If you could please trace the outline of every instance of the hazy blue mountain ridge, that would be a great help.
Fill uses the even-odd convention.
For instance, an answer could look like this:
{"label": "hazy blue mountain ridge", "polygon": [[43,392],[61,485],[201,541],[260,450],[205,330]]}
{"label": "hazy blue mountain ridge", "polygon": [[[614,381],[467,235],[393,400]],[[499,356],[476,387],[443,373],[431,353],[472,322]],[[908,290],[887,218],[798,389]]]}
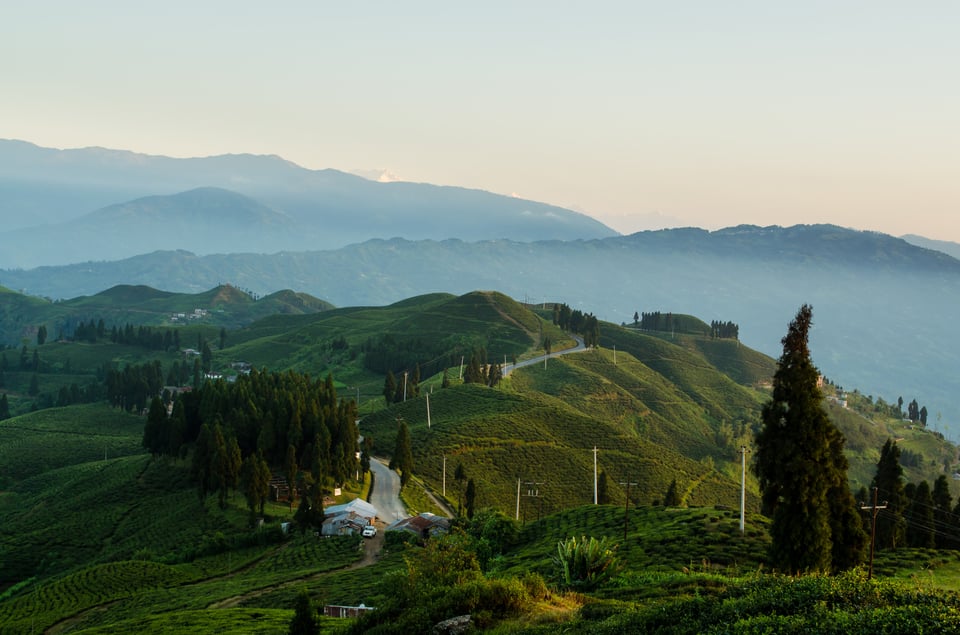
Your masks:
{"label": "hazy blue mountain ridge", "polygon": [[[140,235],[127,226],[101,222],[104,207],[115,210],[117,205],[131,213],[130,225],[134,225],[140,198],[169,196],[166,201],[151,199],[170,216],[192,213],[197,221],[179,241],[165,238],[162,247],[207,253],[242,251],[266,253],[336,248],[374,238],[443,239],[457,237],[475,240],[506,238],[523,241],[609,237],[618,233],[584,214],[542,203],[465,188],[403,182],[379,183],[332,169],[308,170],[276,156],[236,155],[180,159],[98,148],[63,150],[41,148],[24,142],[0,140],[0,218],[3,222],[0,243],[15,245],[26,236],[43,236],[49,247],[40,255],[25,249],[0,250],[0,267],[18,268],[127,257],[132,253],[117,250],[120,243],[131,245],[143,241]],[[295,226],[288,232],[266,231],[261,226],[235,226],[231,238],[240,243],[229,249],[203,220],[225,203],[211,200],[212,210],[197,205],[196,197],[178,214],[174,209],[186,191],[218,187],[254,199],[256,203],[288,217]],[[82,218],[87,234],[69,243],[63,237],[71,226],[63,224]],[[146,246],[135,253],[145,253],[157,247]],[[241,209],[249,209],[254,203],[240,202]]]}
{"label": "hazy blue mountain ridge", "polygon": [[810,303],[815,308],[811,344],[815,361],[824,373],[839,383],[891,401],[916,399],[931,412],[931,423],[960,431],[960,349],[952,344],[955,316],[960,315],[960,261],[886,235],[819,225],[785,228],[744,226],[712,232],[696,229],[661,230],[599,240],[519,242],[504,240],[469,242],[458,240],[373,240],[336,250],[280,253],[272,255],[232,254],[200,257],[184,251],[155,252],[118,262],[91,262],[68,267],[43,267],[28,271],[0,271],[0,285],[54,298],[66,298],[120,284],[144,284],[167,290],[196,293],[226,281],[261,294],[285,288],[306,292],[338,306],[379,305],[430,292],[466,293],[478,289],[494,289],[528,302],[559,301],[617,323],[630,322],[635,311],[671,311],[738,323],[742,342],[771,356],[778,356],[783,332],[801,304]]}

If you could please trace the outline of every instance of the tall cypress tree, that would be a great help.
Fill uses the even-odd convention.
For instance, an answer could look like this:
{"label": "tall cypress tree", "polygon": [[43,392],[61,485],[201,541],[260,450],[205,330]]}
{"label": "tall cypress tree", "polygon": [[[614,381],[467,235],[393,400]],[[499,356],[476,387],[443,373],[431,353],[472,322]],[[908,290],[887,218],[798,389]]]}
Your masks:
{"label": "tall cypress tree", "polygon": [[865,540],[847,480],[846,471],[848,466],[843,454],[843,437],[829,419],[817,384],[819,373],[811,361],[808,343],[809,330],[812,322],[812,308],[803,304],[782,341],[783,349],[773,381],[773,396],[762,408],[763,426],[756,439],[757,447],[753,468],[760,482],[763,512],[772,518],[770,558],[774,567],[782,572],[832,572],[851,565],[852,558],[840,557],[847,552],[861,554]]}
{"label": "tall cypress tree", "polygon": [[894,549],[905,545],[906,523],[904,517],[906,504],[905,487],[902,480],[903,469],[900,463],[900,449],[893,440],[888,439],[882,449],[880,458],[877,464],[877,470],[870,487],[877,487],[879,501],[887,507],[877,515],[876,526],[876,547],[882,549]]}
{"label": "tall cypress tree", "polygon": [[934,502],[928,481],[923,480],[916,487],[910,501],[908,510],[909,518],[907,529],[907,542],[910,547],[935,548],[934,509]]}
{"label": "tall cypress tree", "polygon": [[952,497],[950,493],[949,484],[946,475],[941,474],[934,483],[932,497],[935,509],[934,514],[934,524],[936,528],[936,547],[941,548],[953,548],[952,531],[951,513]]}
{"label": "tall cypress tree", "polygon": [[394,454],[389,464],[389,468],[400,472],[400,476],[401,488],[405,486],[411,477],[413,468],[413,460],[411,444],[408,426],[403,418],[399,418],[399,424]]}

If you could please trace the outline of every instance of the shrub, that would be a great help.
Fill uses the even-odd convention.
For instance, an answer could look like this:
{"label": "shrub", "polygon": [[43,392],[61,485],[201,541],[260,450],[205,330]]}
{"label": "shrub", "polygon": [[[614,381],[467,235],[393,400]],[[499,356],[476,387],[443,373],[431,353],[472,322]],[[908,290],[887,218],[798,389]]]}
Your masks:
{"label": "shrub", "polygon": [[561,577],[563,584],[570,588],[577,587],[585,590],[594,588],[607,579],[616,569],[618,564],[615,554],[615,549],[610,547],[606,536],[599,540],[593,537],[588,538],[584,536],[578,541],[576,537],[571,537],[558,543],[556,561],[561,569]]}

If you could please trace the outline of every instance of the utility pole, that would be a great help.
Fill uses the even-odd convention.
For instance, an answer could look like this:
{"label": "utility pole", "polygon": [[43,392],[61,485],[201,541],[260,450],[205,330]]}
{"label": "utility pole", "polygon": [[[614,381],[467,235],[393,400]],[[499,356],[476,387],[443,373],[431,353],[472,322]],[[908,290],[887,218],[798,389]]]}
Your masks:
{"label": "utility pole", "polygon": [[879,511],[887,508],[887,501],[884,501],[883,505],[878,505],[878,487],[873,488],[873,500],[872,505],[867,505],[861,501],[860,510],[871,510],[871,542],[868,579],[872,578],[873,561],[874,557],[876,522],[877,516]]}
{"label": "utility pole", "polygon": [[597,450],[596,445],[593,450],[594,458],[594,505],[598,505],[598,483],[597,460]]}
{"label": "utility pole", "polygon": [[616,346],[614,343],[613,348],[613,360],[615,366],[617,363],[616,350]]}
{"label": "utility pole", "polygon": [[545,483],[541,482],[525,482],[527,489],[524,495],[526,497],[535,498],[540,500],[538,511],[537,521],[539,522],[542,509],[542,498],[538,488]]}
{"label": "utility pole", "polygon": [[403,402],[407,401],[406,400],[407,390],[407,381],[408,371],[404,371],[403,395]]}
{"label": "utility pole", "polygon": [[463,377],[463,369],[464,357],[462,354],[460,364],[459,375],[458,379],[462,381]]}
{"label": "utility pole", "polygon": [[426,393],[426,400],[427,418],[428,428],[429,430],[431,426],[430,405],[430,401],[429,399],[430,393]]}
{"label": "utility pole", "polygon": [[745,462],[746,454],[750,452],[750,451],[744,444],[740,449],[742,464],[741,487],[740,514],[740,532],[742,536],[745,531]]}
{"label": "utility pole", "polygon": [[446,474],[446,457],[444,453],[443,457],[442,484],[442,494],[445,498],[446,494],[445,492]]}
{"label": "utility pole", "polygon": [[516,513],[515,520],[518,521],[520,520],[520,498],[521,482],[518,476],[517,483],[517,488],[516,509]]}
{"label": "utility pole", "polygon": [[639,484],[637,482],[620,482],[620,485],[625,485],[627,489],[626,490],[625,512],[624,523],[624,542],[627,538],[628,520],[628,514],[630,498],[629,499],[631,486],[635,486]]}

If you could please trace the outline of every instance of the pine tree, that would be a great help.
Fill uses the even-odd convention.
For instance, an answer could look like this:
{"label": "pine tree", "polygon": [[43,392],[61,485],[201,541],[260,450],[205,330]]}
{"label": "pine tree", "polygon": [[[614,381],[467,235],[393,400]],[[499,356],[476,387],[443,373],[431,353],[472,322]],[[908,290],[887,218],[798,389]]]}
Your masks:
{"label": "pine tree", "polygon": [[4,420],[10,418],[9,401],[6,393],[2,394],[4,395],[0,395],[0,420]]}
{"label": "pine tree", "polygon": [[383,394],[387,405],[393,403],[397,387],[395,377],[391,370],[386,374],[383,390]]}
{"label": "pine tree", "polygon": [[198,487],[198,494],[201,500],[205,499],[206,495],[213,490],[213,463],[214,455],[213,432],[210,424],[203,424],[194,446],[191,468],[191,474]]}
{"label": "pine tree", "polygon": [[464,494],[463,487],[468,478],[464,467],[462,463],[459,461],[455,470],[454,477],[458,484],[458,514],[463,514],[463,496]]}
{"label": "pine tree", "polygon": [[420,392],[421,371],[419,361],[415,366],[414,372],[411,377],[409,392],[410,396],[415,397],[419,396]]}
{"label": "pine tree", "polygon": [[151,403],[144,429],[142,446],[156,456],[163,451],[161,442],[167,422],[167,415],[166,410],[160,398],[154,398]]}
{"label": "pine tree", "polygon": [[828,418],[817,383],[819,373],[811,361],[808,342],[813,310],[809,305],[803,305],[789,326],[773,382],[773,396],[762,408],[763,426],[756,439],[757,447],[753,468],[760,482],[763,512],[772,518],[770,558],[775,568],[784,572],[832,572],[849,565],[848,559],[834,561],[845,549],[861,554],[865,537],[847,481],[846,472],[848,466],[843,454],[843,437]]}
{"label": "pine tree", "polygon": [[880,549],[894,549],[905,545],[905,536],[906,524],[904,518],[906,500],[903,480],[903,469],[900,463],[900,450],[894,440],[888,439],[882,449],[876,472],[870,487],[878,488],[878,497],[881,504],[886,504],[886,508],[878,514],[876,525],[876,547]]}
{"label": "pine tree", "polygon": [[936,529],[936,547],[941,548],[954,548],[955,540],[952,539],[951,515],[952,497],[950,493],[949,484],[946,475],[941,474],[934,483],[932,495],[934,507],[934,525]]}
{"label": "pine tree", "polygon": [[474,515],[476,498],[476,487],[474,479],[470,478],[467,483],[465,497],[465,510],[468,519],[472,519]]}
{"label": "pine tree", "polygon": [[409,430],[405,420],[401,417],[399,420],[398,430],[394,454],[390,461],[389,468],[400,472],[400,485],[402,489],[409,481],[412,475],[413,465],[413,458]]}
{"label": "pine tree", "polygon": [[608,476],[604,470],[600,470],[598,477],[597,488],[597,502],[601,505],[609,504],[609,489]]}
{"label": "pine tree", "polygon": [[926,480],[922,480],[915,488],[910,500],[908,511],[909,520],[907,526],[907,544],[912,547],[927,548],[933,548],[935,544],[934,519],[934,502],[929,485]]}
{"label": "pine tree", "polygon": [[295,613],[289,625],[288,631],[289,635],[318,635],[320,626],[315,608],[309,595],[306,590],[302,590],[298,595],[295,608]]}
{"label": "pine tree", "polygon": [[297,474],[299,470],[296,459],[296,447],[291,444],[288,447],[285,463],[286,475],[288,486],[288,500],[290,509],[292,512],[295,497],[294,493]]}
{"label": "pine tree", "polygon": [[679,493],[676,479],[673,478],[664,497],[664,506],[669,507],[677,507],[681,505],[681,499]]}

